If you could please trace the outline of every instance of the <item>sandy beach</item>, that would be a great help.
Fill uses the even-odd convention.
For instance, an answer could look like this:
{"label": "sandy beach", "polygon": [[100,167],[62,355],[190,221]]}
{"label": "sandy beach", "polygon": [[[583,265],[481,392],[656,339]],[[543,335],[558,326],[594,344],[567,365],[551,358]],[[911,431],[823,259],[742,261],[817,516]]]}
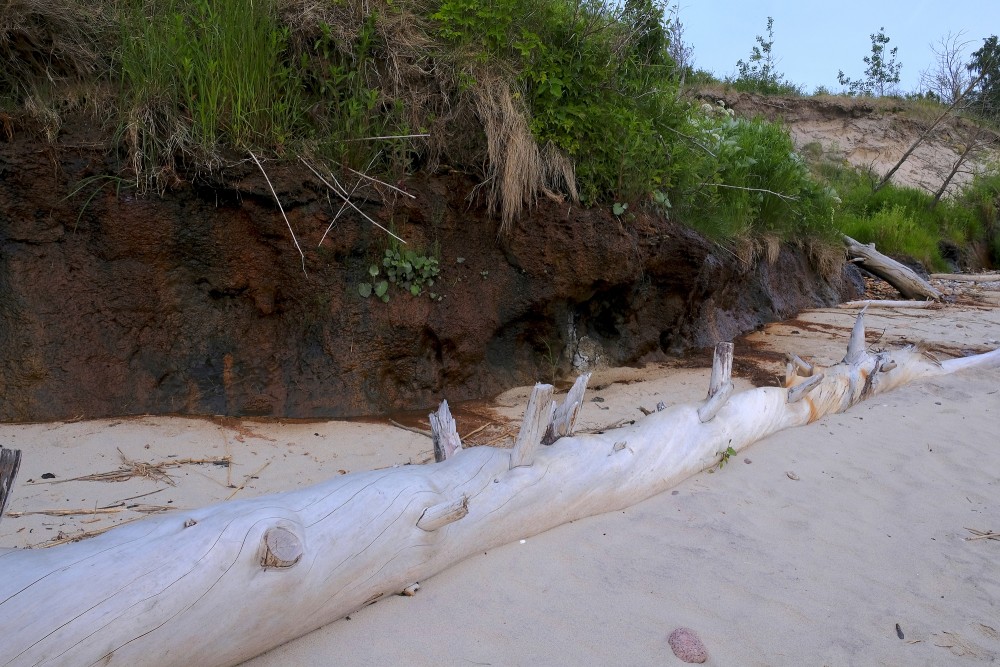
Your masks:
{"label": "sandy beach", "polygon": [[[976,535],[1000,530],[1000,369],[961,373],[911,385],[815,422],[762,440],[713,472],[704,472],[627,510],[580,520],[532,537],[479,554],[427,580],[414,597],[393,596],[244,664],[259,667],[294,665],[622,665],[681,664],[666,642],[671,631],[683,625],[699,633],[713,665],[926,665],[990,663],[1000,657],[1000,541]],[[0,443],[23,450],[22,468],[0,529],[0,547],[37,547],[157,512],[188,508],[311,484],[338,474],[428,461],[432,446],[427,436],[387,423],[350,422],[294,423],[164,417],[142,417],[58,424],[0,425]],[[867,342],[878,349],[921,340],[941,359],[1000,347],[1000,291],[973,284],[955,304],[926,310],[869,309]],[[643,416],[639,408],[703,399],[710,370],[685,363],[599,371],[592,379],[578,429],[595,429]],[[824,364],[840,361],[856,309],[814,310],[745,337],[736,347],[737,391],[783,371],[782,353],[792,352]],[[481,424],[457,422],[462,435],[483,424],[477,435],[502,443],[523,410],[528,389],[520,387],[477,409]],[[70,479],[114,471],[121,481]]]}

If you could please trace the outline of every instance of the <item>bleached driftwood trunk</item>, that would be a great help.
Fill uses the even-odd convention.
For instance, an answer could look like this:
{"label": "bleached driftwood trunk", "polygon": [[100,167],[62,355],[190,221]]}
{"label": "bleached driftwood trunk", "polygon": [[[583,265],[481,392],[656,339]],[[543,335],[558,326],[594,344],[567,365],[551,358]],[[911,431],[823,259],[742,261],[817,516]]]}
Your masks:
{"label": "bleached driftwood trunk", "polygon": [[827,369],[791,358],[785,388],[761,388],[733,394],[729,374],[732,347],[720,344],[708,398],[700,404],[677,405],[651,414],[630,426],[599,434],[561,437],[546,447],[539,440],[570,431],[565,422],[583,400],[582,381],[559,411],[550,404],[551,387],[539,384],[532,396],[517,446],[512,450],[483,447],[463,449],[447,436],[440,463],[350,474],[310,488],[162,516],[123,526],[90,540],[47,550],[14,550],[0,555],[0,665],[233,665],[328,623],[388,595],[397,593],[471,555],[583,517],[628,507],[716,463],[728,447],[738,450],[774,432],[811,421],[909,381],[975,366],[1000,365],[1000,351],[936,364],[913,349],[871,355],[866,352],[860,315],[843,362]]}
{"label": "bleached driftwood trunk", "polygon": [[894,287],[907,299],[940,300],[943,294],[908,267],[890,258],[876,250],[874,244],[863,244],[844,234],[843,239],[847,247],[850,260],[857,263],[861,267],[889,283]]}

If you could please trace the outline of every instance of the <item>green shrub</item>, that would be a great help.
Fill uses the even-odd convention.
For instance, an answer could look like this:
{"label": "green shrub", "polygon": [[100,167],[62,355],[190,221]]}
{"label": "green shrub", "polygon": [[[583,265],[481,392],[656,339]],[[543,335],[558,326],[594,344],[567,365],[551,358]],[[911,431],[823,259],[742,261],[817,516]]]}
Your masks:
{"label": "green shrub", "polygon": [[689,130],[693,139],[691,151],[704,154],[697,163],[690,155],[682,162],[696,166],[687,176],[684,192],[672,197],[683,212],[682,218],[712,237],[727,238],[767,234],[787,238],[799,236],[828,236],[832,234],[831,215],[836,202],[833,193],[816,181],[803,161],[795,152],[791,138],[784,127],[761,119],[742,119],[734,117],[731,111],[705,104],[689,118]]}

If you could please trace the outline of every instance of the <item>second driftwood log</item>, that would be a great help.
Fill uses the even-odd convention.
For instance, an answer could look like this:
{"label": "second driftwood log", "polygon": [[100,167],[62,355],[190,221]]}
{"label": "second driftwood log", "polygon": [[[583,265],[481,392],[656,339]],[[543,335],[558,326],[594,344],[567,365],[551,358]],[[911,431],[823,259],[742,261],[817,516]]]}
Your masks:
{"label": "second driftwood log", "polygon": [[886,281],[900,292],[906,299],[929,300],[939,301],[942,297],[941,292],[935,288],[910,268],[877,251],[874,244],[863,244],[850,237],[845,235],[843,239],[848,251],[849,259],[860,267]]}

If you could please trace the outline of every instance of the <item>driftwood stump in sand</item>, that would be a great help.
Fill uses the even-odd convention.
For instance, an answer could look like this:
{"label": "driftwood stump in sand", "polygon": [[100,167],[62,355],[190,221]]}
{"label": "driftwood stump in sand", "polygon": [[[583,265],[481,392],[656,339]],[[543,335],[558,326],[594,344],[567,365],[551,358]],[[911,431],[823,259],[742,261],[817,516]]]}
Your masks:
{"label": "driftwood stump in sand", "polygon": [[[552,407],[552,386],[535,386],[515,448],[441,446],[442,462],[347,474],[309,488],[163,515],[125,525],[89,540],[45,550],[12,550],[0,553],[0,666],[13,667],[32,665],[234,665],[392,594],[416,590],[415,584],[476,553],[585,517],[626,508],[718,463],[721,457],[782,429],[807,423],[910,381],[974,367],[1000,365],[1000,351],[936,364],[914,348],[872,354],[866,350],[862,315],[858,317],[844,361],[827,368],[791,358],[784,387],[766,387],[732,394],[730,345],[722,343],[715,358],[709,397],[700,403],[676,405],[650,414],[630,426],[573,437],[568,419],[584,396],[581,388],[571,394],[562,410]],[[550,446],[539,446],[541,438],[560,433]],[[450,415],[438,414],[442,426],[451,422]],[[560,427],[548,429],[555,415]]]}
{"label": "driftwood stump in sand", "polygon": [[845,235],[843,239],[848,251],[850,261],[855,262],[861,267],[892,285],[907,299],[932,300],[940,300],[943,294],[908,267],[884,255],[876,250],[874,244],[863,244]]}
{"label": "driftwood stump in sand", "polygon": [[3,516],[12,491],[15,479],[19,470],[21,455],[20,450],[5,448],[0,447],[0,522]]}

